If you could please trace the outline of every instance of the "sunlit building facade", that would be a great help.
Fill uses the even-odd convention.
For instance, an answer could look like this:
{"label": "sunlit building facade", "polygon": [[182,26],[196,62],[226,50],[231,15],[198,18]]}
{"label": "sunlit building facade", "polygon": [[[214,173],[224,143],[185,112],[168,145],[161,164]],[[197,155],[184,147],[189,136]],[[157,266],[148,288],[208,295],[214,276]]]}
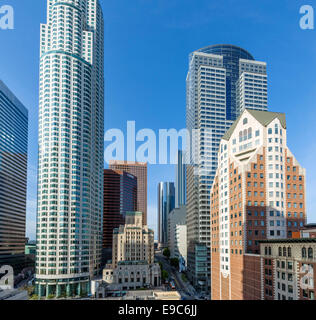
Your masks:
{"label": "sunlit building facade", "polygon": [[195,287],[201,291],[210,292],[210,239],[211,224],[209,212],[210,208],[209,195],[215,177],[217,166],[217,153],[221,138],[230,127],[244,108],[259,110],[267,110],[267,86],[266,63],[255,61],[252,55],[242,48],[230,45],[215,45],[200,49],[189,55],[189,71],[187,77],[187,99],[186,116],[187,128],[191,135],[191,149],[188,158],[186,185],[187,189],[186,204],[187,208],[188,276]]}
{"label": "sunlit building facade", "polygon": [[101,272],[102,232],[104,143],[104,31],[102,10],[98,0],[47,0],[47,24],[41,24],[40,58],[39,137],[38,192],[36,277],[37,294],[41,297],[46,296],[71,296],[85,294],[90,291],[90,280]]}
{"label": "sunlit building facade", "polygon": [[287,129],[285,115],[280,113],[251,110],[245,110],[222,139],[218,153],[218,168],[211,192],[211,206],[210,210],[211,222],[211,268],[212,300],[254,300],[261,299],[260,252],[260,241],[267,240],[283,240],[295,236],[306,225],[305,172],[287,146]]}

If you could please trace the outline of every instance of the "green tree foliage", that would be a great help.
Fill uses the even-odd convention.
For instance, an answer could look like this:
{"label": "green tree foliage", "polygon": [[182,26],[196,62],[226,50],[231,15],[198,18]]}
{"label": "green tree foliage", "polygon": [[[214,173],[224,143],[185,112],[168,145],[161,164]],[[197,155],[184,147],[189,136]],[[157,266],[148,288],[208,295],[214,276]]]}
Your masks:
{"label": "green tree foliage", "polygon": [[170,257],[170,250],[167,248],[165,248],[163,252],[163,255],[169,259]]}

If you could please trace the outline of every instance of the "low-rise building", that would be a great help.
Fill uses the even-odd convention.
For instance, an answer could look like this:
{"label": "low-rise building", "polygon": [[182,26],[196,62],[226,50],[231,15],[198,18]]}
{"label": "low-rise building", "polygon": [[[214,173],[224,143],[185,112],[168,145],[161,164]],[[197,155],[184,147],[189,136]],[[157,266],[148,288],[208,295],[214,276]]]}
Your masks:
{"label": "low-rise building", "polygon": [[120,261],[116,269],[108,268],[103,269],[103,281],[108,285],[107,289],[114,290],[134,290],[143,288],[147,288],[156,287],[160,285],[161,279],[161,270],[159,264],[149,264],[145,261],[125,261],[127,262]]}
{"label": "low-rise building", "polygon": [[261,300],[315,300],[316,276],[316,238],[293,238],[284,240],[280,239],[261,241],[260,245],[261,257]]}

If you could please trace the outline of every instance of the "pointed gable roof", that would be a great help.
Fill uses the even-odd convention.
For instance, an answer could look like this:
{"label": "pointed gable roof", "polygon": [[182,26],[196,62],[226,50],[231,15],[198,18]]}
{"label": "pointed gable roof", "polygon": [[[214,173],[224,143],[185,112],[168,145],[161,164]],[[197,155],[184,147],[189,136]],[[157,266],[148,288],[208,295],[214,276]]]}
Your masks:
{"label": "pointed gable roof", "polygon": [[267,127],[274,119],[278,118],[283,128],[286,129],[286,121],[285,114],[283,113],[271,112],[265,111],[261,111],[249,109],[245,109],[244,111],[237,119],[232,125],[228,131],[227,131],[223,137],[223,139],[228,141],[230,138],[241,118],[245,112],[247,112],[251,114],[254,118],[264,126]]}

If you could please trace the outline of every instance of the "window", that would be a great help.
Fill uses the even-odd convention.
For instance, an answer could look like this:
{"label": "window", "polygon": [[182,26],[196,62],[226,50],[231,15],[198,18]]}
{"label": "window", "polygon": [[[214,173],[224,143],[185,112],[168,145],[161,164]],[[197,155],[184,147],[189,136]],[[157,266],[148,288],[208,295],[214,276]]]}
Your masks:
{"label": "window", "polygon": [[313,249],[312,248],[308,248],[308,257],[309,259],[313,259]]}
{"label": "window", "polygon": [[302,258],[306,258],[307,256],[307,252],[305,247],[303,247],[302,250]]}
{"label": "window", "polygon": [[248,119],[246,117],[245,119],[244,117],[243,122],[244,125],[248,123]]}

